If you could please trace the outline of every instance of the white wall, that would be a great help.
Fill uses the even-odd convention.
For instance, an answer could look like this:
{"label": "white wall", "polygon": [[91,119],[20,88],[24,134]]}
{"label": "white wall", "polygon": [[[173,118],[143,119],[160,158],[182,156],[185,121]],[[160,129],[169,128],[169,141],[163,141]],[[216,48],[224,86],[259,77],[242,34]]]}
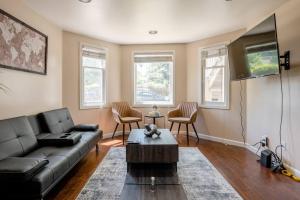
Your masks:
{"label": "white wall", "polygon": [[0,68],[0,83],[6,85],[9,89],[6,94],[0,91],[0,119],[8,118],[23,115],[34,114],[43,111],[61,107],[62,105],[62,30],[38,15],[24,4],[23,1],[15,0],[0,0],[0,8],[36,29],[42,32],[48,36],[48,49],[47,66],[48,72],[46,76],[42,75]]}
{"label": "white wall", "polygon": [[[279,45],[281,53],[287,50],[291,51],[291,71],[283,71],[284,106],[284,116],[282,130],[283,141],[287,143],[287,149],[284,153],[285,162],[298,169],[300,169],[300,145],[297,144],[300,140],[300,125],[299,121],[300,117],[300,50],[300,41],[299,37],[300,29],[300,14],[299,10],[300,6],[300,1],[296,0],[291,0],[285,4],[276,11],[278,33]],[[281,102],[280,81],[278,76],[271,76],[273,77],[268,77],[250,80],[247,81],[247,139],[248,143],[253,144],[260,140],[262,135],[267,135],[270,140],[270,147],[274,150],[275,146],[279,144],[279,130],[281,107]]]}

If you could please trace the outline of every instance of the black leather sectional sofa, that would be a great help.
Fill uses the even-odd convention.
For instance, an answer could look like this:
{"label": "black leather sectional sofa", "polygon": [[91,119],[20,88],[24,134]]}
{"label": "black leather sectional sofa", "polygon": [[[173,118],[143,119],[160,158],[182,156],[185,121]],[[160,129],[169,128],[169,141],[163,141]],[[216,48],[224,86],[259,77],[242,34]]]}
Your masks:
{"label": "black leather sectional sofa", "polygon": [[98,150],[98,143],[102,136],[102,131],[98,129],[98,125],[79,125],[75,126],[67,107],[62,109],[54,110],[42,113],[32,116],[25,116],[4,120],[0,120],[0,199],[41,199],[71,170],[94,146]]}

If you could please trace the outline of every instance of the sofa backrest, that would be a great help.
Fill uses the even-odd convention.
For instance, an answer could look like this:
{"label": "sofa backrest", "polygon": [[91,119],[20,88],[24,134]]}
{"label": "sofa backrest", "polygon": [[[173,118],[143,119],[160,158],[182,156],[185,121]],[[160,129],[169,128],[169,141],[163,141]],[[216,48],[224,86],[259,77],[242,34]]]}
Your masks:
{"label": "sofa backrest", "polygon": [[49,133],[49,131],[44,118],[43,118],[42,114],[39,114],[35,115],[27,116],[28,119],[33,130],[35,135],[39,135],[41,133]]}
{"label": "sofa backrest", "polygon": [[48,127],[50,133],[59,133],[70,132],[74,126],[74,123],[72,119],[68,109],[66,108],[61,108],[63,109],[58,109],[50,111],[44,112],[42,114]]}
{"label": "sofa backrest", "polygon": [[8,157],[15,156],[22,156],[28,153],[34,149],[37,145],[38,143],[32,128],[26,116],[22,116],[22,117],[11,118],[11,119],[0,120],[0,160],[1,160]]}

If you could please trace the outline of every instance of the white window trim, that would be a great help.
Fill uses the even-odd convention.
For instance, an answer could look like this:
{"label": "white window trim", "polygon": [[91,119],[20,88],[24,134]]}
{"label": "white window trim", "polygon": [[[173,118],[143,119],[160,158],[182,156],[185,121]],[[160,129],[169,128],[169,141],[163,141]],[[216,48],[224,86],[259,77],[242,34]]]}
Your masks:
{"label": "white window trim", "polygon": [[173,55],[173,65],[171,82],[173,95],[173,103],[171,104],[154,104],[161,108],[170,108],[175,107],[175,94],[176,86],[175,81],[176,73],[175,75],[176,67],[176,62],[175,64],[176,57],[175,50],[146,50],[144,51],[133,51],[132,54],[131,58],[133,74],[132,81],[133,94],[132,92],[133,99],[132,102],[133,107],[140,108],[149,108],[153,106],[154,105],[146,104],[138,104],[135,102],[136,92],[136,83],[135,85],[136,79],[136,73],[135,68],[134,55],[137,53],[172,53]]}
{"label": "white window trim", "polygon": [[200,48],[199,47],[198,57],[199,65],[198,69],[199,69],[198,73],[200,73],[200,79],[199,86],[200,84],[199,90],[200,88],[198,100],[199,104],[200,107],[210,109],[222,109],[226,110],[230,109],[230,72],[228,54],[228,48],[227,50],[226,65],[224,71],[225,71],[224,82],[224,86],[225,94],[224,92],[225,98],[225,103],[218,103],[204,102],[203,98],[204,94],[204,87],[203,87],[205,83],[204,76],[204,68],[202,65],[202,58],[201,53],[203,50],[212,49],[217,49],[223,47],[227,47],[229,43],[230,42],[224,42],[224,43],[212,45],[213,46],[208,46]]}
{"label": "white window trim", "polygon": [[[79,54],[80,72],[79,70],[80,81],[79,94],[80,92],[79,101],[80,99],[79,105],[80,103],[79,107],[81,110],[90,109],[98,109],[103,107],[107,107],[107,77],[108,55],[108,49],[103,47],[87,43],[81,42],[80,43]],[[82,64],[82,50],[83,46],[87,46],[89,47],[98,49],[104,53],[106,59],[104,73],[104,89],[103,93],[104,97],[104,102],[102,105],[96,106],[87,106],[83,104],[84,94],[84,88],[83,84],[84,80],[84,68]]]}

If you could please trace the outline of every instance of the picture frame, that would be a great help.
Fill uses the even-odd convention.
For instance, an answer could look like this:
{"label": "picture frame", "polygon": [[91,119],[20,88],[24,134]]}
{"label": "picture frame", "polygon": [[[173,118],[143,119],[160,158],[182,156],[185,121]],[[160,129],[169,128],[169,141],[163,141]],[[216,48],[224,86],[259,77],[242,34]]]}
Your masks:
{"label": "picture frame", "polygon": [[3,68],[21,71],[44,75],[48,74],[47,73],[47,62],[48,40],[48,36],[13,16],[1,9],[0,10],[0,67]]}

